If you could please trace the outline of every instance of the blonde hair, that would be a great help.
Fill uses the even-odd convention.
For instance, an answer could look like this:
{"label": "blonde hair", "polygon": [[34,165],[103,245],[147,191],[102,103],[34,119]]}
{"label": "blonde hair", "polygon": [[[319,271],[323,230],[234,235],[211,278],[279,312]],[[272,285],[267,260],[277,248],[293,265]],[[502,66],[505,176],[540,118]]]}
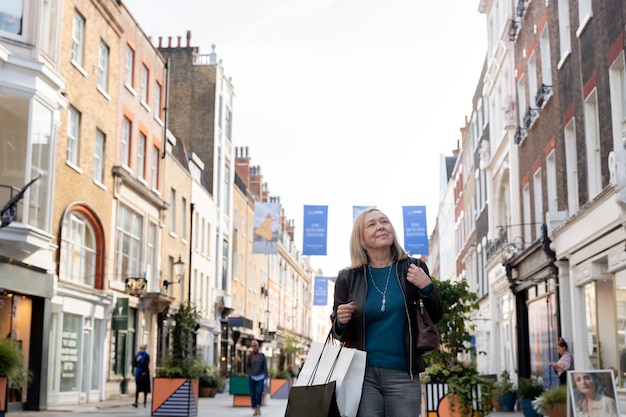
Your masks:
{"label": "blonde hair", "polygon": [[[358,215],[354,222],[350,240],[350,254],[351,262],[350,269],[357,269],[368,264],[368,257],[366,248],[363,239],[363,233],[365,221],[365,217],[371,212],[376,211],[387,217],[383,212],[376,208],[368,208]],[[399,243],[395,229],[390,221],[390,223],[393,233],[393,242],[390,248],[391,253],[395,260],[402,260],[408,257],[402,246]]]}

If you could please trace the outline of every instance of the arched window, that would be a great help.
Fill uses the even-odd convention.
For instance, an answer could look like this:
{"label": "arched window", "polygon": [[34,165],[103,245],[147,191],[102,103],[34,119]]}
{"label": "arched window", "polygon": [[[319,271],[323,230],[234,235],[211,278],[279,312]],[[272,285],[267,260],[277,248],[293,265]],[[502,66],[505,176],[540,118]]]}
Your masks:
{"label": "arched window", "polygon": [[61,229],[61,240],[59,270],[60,279],[91,287],[98,288],[103,288],[103,280],[102,273],[103,269],[102,260],[103,247],[104,243],[100,223],[90,210],[82,206],[76,206],[66,212]]}

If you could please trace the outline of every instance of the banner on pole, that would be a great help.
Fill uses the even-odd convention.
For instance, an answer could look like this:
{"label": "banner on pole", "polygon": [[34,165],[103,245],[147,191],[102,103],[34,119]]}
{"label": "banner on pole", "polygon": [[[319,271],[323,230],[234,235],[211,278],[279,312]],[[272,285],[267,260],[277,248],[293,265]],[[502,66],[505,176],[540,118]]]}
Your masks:
{"label": "banner on pole", "polygon": [[412,255],[428,255],[429,249],[426,220],[426,206],[403,206],[404,236],[404,249]]}
{"label": "banner on pole", "polygon": [[254,232],[252,252],[259,254],[274,254],[278,253],[278,239],[280,224],[280,204],[276,203],[269,203],[255,202],[254,209]]}
{"label": "banner on pole", "polygon": [[374,208],[377,206],[353,206],[353,223],[361,212],[362,212],[369,208]]}
{"label": "banner on pole", "polygon": [[314,293],[313,306],[326,306],[328,302],[328,277],[320,276],[315,276],[314,285]]}
{"label": "banner on pole", "polygon": [[304,205],[304,212],[303,245],[303,255],[327,255],[327,230],[328,206],[320,206]]}

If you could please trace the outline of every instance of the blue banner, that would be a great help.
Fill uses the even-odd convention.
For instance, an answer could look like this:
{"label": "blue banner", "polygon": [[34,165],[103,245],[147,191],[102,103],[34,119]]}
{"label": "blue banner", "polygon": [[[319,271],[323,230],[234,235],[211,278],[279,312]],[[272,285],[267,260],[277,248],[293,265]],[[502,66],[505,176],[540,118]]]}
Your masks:
{"label": "blue banner", "polygon": [[327,206],[320,206],[304,205],[303,248],[303,255],[327,255],[327,230],[328,208]]}
{"label": "blue banner", "polygon": [[361,212],[362,212],[369,208],[374,208],[377,206],[353,206],[353,223]]}
{"label": "blue banner", "polygon": [[313,306],[326,306],[328,302],[328,278],[321,276],[315,276],[314,281],[314,293]]}
{"label": "blue banner", "polygon": [[428,255],[429,249],[426,220],[426,206],[403,206],[404,236],[404,249],[412,255]]}
{"label": "blue banner", "polygon": [[276,203],[269,203],[255,202],[254,209],[254,229],[252,253],[261,254],[278,254],[278,237],[280,225],[280,204]]}

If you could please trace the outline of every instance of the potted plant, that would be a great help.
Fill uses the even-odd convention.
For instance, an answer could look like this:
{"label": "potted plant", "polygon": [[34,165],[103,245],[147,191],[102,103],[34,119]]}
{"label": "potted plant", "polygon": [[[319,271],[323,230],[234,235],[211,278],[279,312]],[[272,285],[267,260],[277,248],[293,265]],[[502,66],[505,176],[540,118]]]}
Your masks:
{"label": "potted plant", "polygon": [[535,409],[532,402],[536,400],[543,393],[544,389],[543,385],[533,378],[520,378],[518,381],[517,397],[521,410],[525,417],[540,417],[540,414]]}
{"label": "potted plant", "polygon": [[30,381],[30,373],[24,367],[24,358],[22,350],[19,344],[15,341],[11,339],[2,339],[0,342],[0,415],[6,411],[8,389],[10,386],[21,387]]}
{"label": "potted plant", "polygon": [[178,311],[173,315],[174,324],[170,330],[171,347],[161,366],[157,368],[153,382],[152,411],[153,416],[169,415],[188,416],[197,416],[199,389],[199,379],[205,372],[208,366],[206,362],[197,356],[194,343],[195,327],[200,316],[196,308],[190,304],[179,306]]}
{"label": "potted plant", "polygon": [[513,411],[515,406],[516,396],[517,396],[516,391],[512,382],[508,371],[504,370],[495,384],[494,388],[494,392],[499,406],[501,411]]}
{"label": "potted plant", "polygon": [[493,409],[494,383],[488,376],[480,375],[477,370],[475,360],[469,361],[465,358],[474,358],[483,352],[476,352],[475,346],[471,343],[473,327],[471,320],[470,313],[478,309],[477,297],[476,293],[470,291],[467,281],[436,281],[440,297],[445,308],[442,319],[436,326],[439,333],[441,349],[435,351],[424,357],[426,364],[426,370],[422,375],[422,381],[425,385],[426,396],[425,409],[426,414],[437,413],[440,408],[447,407],[455,415],[469,416],[487,415]]}
{"label": "potted plant", "polygon": [[549,417],[566,417],[567,413],[567,385],[559,385],[545,390],[541,395],[541,400],[538,405],[538,406],[543,408],[543,413]]}

